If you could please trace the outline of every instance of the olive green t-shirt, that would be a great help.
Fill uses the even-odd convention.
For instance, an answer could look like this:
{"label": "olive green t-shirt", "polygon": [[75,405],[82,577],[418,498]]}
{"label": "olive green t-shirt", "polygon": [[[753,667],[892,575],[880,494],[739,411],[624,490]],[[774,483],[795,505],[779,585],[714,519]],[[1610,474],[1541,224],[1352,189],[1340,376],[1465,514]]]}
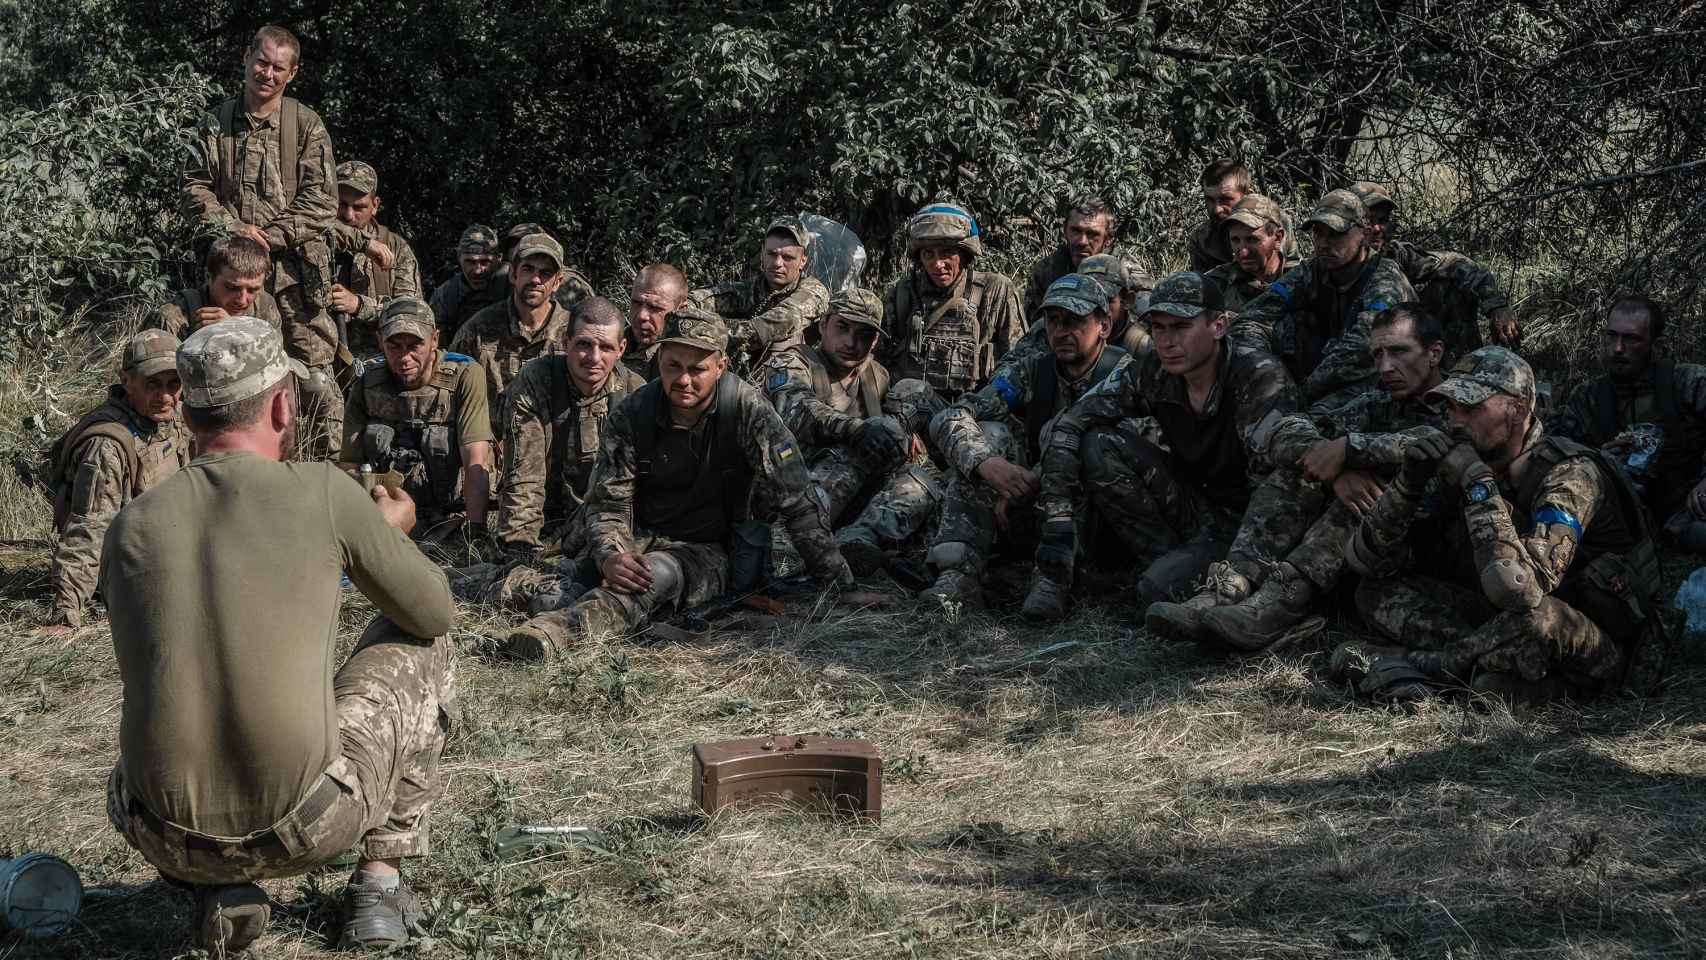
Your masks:
{"label": "olive green t-shirt", "polygon": [[453,611],[445,576],[404,534],[388,526],[362,486],[328,463],[280,463],[245,452],[204,455],[131,503],[114,519],[105,539],[100,583],[108,608],[124,692],[120,740],[126,785],[151,812],[180,826],[216,836],[239,837],[269,827],[296,805],[341,750],[332,679],[342,571],[386,615],[411,634],[428,638],[449,632]]}

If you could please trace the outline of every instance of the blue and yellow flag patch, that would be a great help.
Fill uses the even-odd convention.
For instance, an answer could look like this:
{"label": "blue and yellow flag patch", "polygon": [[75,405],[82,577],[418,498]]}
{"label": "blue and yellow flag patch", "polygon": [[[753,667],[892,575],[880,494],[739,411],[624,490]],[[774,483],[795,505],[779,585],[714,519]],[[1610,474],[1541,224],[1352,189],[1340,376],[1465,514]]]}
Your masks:
{"label": "blue and yellow flag patch", "polygon": [[773,450],[778,462],[786,462],[795,456],[797,451],[791,440],[783,440],[773,445]]}

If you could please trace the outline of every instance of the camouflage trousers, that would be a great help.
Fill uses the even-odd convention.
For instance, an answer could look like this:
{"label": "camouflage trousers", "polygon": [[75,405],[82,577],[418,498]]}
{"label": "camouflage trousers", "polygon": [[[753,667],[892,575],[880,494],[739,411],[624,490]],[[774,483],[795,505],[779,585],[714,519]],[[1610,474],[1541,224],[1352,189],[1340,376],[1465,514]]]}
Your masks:
{"label": "camouflage trousers", "polygon": [[[951,469],[943,499],[941,520],[936,538],[925,560],[939,571],[955,570],[975,577],[981,577],[1000,538],[1009,546],[1028,551],[1036,546],[1040,535],[1039,519],[1033,502],[1002,505],[999,495],[985,484]],[[1034,464],[1023,437],[1016,434],[1006,422],[980,421],[977,425],[996,454],[1017,465],[1029,467]]]}
{"label": "camouflage trousers", "polygon": [[[585,592],[570,606],[544,613],[529,622],[553,636],[568,636],[580,633],[628,634],[646,627],[653,617],[705,604],[726,592],[729,575],[729,555],[722,543],[685,543],[662,537],[641,537],[636,546],[648,562],[654,585],[642,593],[628,593],[601,584]],[[597,578],[589,560],[583,557],[566,567]]]}
{"label": "camouflage trousers", "polygon": [[330,251],[318,240],[302,250],[276,253],[267,291],[276,299],[280,315],[282,335],[288,355],[303,362],[310,370],[310,382],[299,386],[299,438],[305,460],[336,460],[341,450],[344,397],[334,366],[339,340],[328,308],[330,265]]}
{"label": "camouflage trousers", "polygon": [[[1294,466],[1274,469],[1256,485],[1227,554],[1227,561],[1240,573],[1258,585],[1278,562],[1286,559],[1305,572],[1316,585],[1330,588],[1342,567],[1345,542],[1358,521],[1357,516],[1334,497],[1326,485],[1309,479]],[[1325,579],[1317,579],[1314,573],[1330,570]]]}
{"label": "camouflage trousers", "polygon": [[345,398],[342,390],[338,388],[332,366],[328,364],[321,366],[309,366],[309,380],[298,384],[298,459],[313,461],[336,461],[341,453]]}
{"label": "camouflage trousers", "polygon": [[[822,448],[811,455],[811,475],[832,530],[847,526],[863,526],[875,533],[886,546],[897,546],[924,529],[933,517],[943,496],[941,472],[924,458],[922,463],[908,463],[882,474],[861,461],[846,447]],[[844,516],[856,505],[860,508],[850,523],[843,523]]]}
{"label": "camouflage trousers", "polygon": [[1357,607],[1368,624],[1386,640],[1403,648],[1405,658],[1420,671],[1436,678],[1469,682],[1478,673],[1500,674],[1530,684],[1560,680],[1571,693],[1590,695],[1619,679],[1624,669],[1625,651],[1605,628],[1560,595],[1547,596],[1532,610],[1498,610],[1479,590],[1415,573],[1365,581],[1357,588]]}
{"label": "camouflage trousers", "polygon": [[219,837],[199,833],[148,815],[126,788],[123,759],[115,765],[108,784],[108,817],[115,829],[164,875],[191,884],[228,884],[305,874],[357,846],[365,860],[425,856],[429,851],[429,810],[446,786],[437,769],[456,715],[454,646],[447,635],[428,641],[407,634],[383,616],[373,621],[333,680],[341,749],[338,756],[299,805],[273,826],[247,837]]}

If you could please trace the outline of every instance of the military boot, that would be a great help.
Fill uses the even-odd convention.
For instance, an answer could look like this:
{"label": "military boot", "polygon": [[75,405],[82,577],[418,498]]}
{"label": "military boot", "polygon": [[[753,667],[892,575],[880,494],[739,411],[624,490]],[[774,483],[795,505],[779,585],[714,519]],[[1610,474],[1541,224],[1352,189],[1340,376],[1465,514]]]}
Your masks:
{"label": "military boot", "polygon": [[1166,638],[1181,642],[1199,641],[1206,635],[1202,615],[1219,606],[1235,603],[1249,595],[1252,587],[1248,579],[1224,562],[1217,562],[1210,565],[1202,585],[1192,597],[1182,602],[1159,602],[1149,605],[1145,615],[1145,625],[1150,631]]}
{"label": "military boot", "polygon": [[1032,583],[1022,607],[1022,614],[1027,619],[1044,622],[1059,622],[1067,617],[1070,589],[1039,573],[1033,577]]}
{"label": "military boot", "polygon": [[856,577],[868,576],[885,567],[887,558],[877,534],[868,527],[861,524],[851,524],[836,532],[835,539],[842,555]]}
{"label": "military boot", "polygon": [[1316,592],[1313,584],[1290,563],[1281,561],[1256,592],[1236,603],[1212,607],[1201,614],[1204,637],[1207,642],[1219,641],[1237,651],[1252,652],[1269,649],[1284,638],[1309,614]]}
{"label": "military boot", "polygon": [[558,659],[585,633],[577,609],[572,607],[553,610],[534,617],[508,633],[501,643],[501,654],[508,659],[531,662]]}
{"label": "military boot", "polygon": [[985,605],[982,585],[980,579],[974,575],[960,570],[950,569],[942,572],[937,578],[934,584],[920,595],[922,599],[946,603],[956,603],[967,609],[982,609]]}
{"label": "military boot", "polygon": [[244,884],[196,886],[196,925],[194,939],[196,945],[215,957],[233,956],[247,948],[264,930],[270,918],[270,903],[266,893],[253,883]]}
{"label": "military boot", "polygon": [[346,949],[354,947],[389,948],[405,945],[412,934],[422,930],[423,912],[417,898],[400,876],[393,885],[387,886],[374,878],[352,879],[345,891],[345,920],[339,944]]}

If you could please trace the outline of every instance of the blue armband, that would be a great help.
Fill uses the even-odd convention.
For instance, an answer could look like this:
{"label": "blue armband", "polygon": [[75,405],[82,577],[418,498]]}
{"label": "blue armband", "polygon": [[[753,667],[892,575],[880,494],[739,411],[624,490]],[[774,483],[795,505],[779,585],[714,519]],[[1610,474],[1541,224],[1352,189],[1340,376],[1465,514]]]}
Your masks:
{"label": "blue armband", "polygon": [[1552,505],[1542,507],[1535,512],[1534,519],[1536,524],[1563,525],[1569,527],[1574,533],[1578,541],[1583,537],[1583,527],[1578,519],[1566,512]]}

